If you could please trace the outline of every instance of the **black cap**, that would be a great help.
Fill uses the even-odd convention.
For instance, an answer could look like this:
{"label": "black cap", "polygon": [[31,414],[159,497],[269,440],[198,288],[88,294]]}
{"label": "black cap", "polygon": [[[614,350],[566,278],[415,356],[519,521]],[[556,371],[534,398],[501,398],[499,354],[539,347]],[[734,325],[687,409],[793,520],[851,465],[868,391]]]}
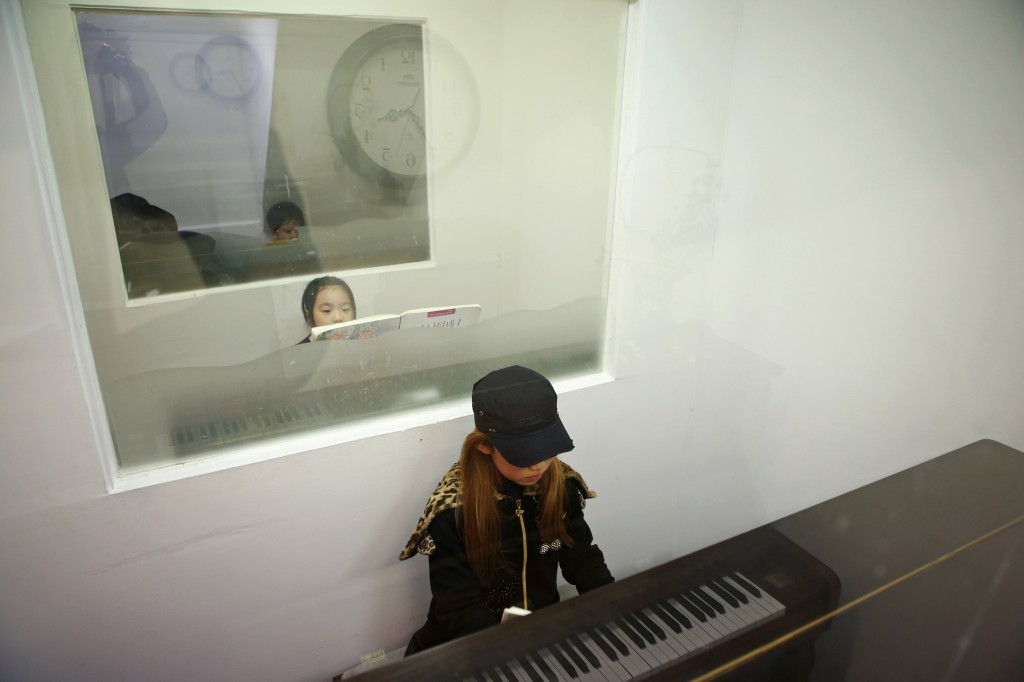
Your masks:
{"label": "black cap", "polygon": [[492,371],[473,385],[472,403],[476,428],[488,437],[506,461],[516,467],[527,467],[549,458],[572,450],[574,446],[559,417],[557,410],[557,395],[550,382],[542,375],[533,370],[518,365]]}

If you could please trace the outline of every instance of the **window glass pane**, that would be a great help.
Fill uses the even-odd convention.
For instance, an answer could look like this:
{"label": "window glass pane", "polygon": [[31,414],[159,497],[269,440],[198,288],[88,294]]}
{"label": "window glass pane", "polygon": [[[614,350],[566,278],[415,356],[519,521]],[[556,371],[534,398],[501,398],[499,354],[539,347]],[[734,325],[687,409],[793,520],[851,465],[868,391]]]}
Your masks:
{"label": "window glass pane", "polygon": [[[53,0],[24,9],[56,166],[65,220],[99,381],[121,471],[150,469],[310,430],[372,424],[378,417],[466,401],[474,379],[500,365],[524,363],[556,379],[601,371],[626,2],[578,0],[463,3],[450,1],[346,3],[342,17],[336,3],[289,5],[279,14],[93,8]],[[446,309],[465,304],[479,305],[479,320],[453,328],[404,328],[368,340],[307,342],[313,325],[432,307]]]}
{"label": "window glass pane", "polygon": [[[79,11],[76,20],[128,299],[320,272],[429,261],[426,86],[421,24],[338,18],[198,16],[128,12]],[[472,79],[467,71],[463,87],[472,92]]]}

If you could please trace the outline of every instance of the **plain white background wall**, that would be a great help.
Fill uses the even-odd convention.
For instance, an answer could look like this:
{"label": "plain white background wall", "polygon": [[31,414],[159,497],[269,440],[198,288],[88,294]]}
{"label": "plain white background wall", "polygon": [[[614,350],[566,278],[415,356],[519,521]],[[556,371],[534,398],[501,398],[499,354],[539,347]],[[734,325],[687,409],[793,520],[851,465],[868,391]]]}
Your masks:
{"label": "plain white background wall", "polygon": [[[624,576],[985,436],[1024,449],[1024,362],[1024,277],[1016,257],[1024,246],[1024,214],[1017,189],[1024,185],[1024,6],[1005,0],[848,3],[642,0],[634,6],[634,68],[629,74],[619,222],[613,253],[614,383],[564,394],[560,405],[578,448],[567,458],[601,494],[587,513],[616,574]],[[1,254],[0,371],[6,400],[0,423],[0,679],[325,680],[376,648],[400,646],[426,613],[426,562],[395,560],[430,489],[455,455],[467,418],[116,495],[107,495],[81,372],[89,361],[75,356],[55,222],[45,185],[48,161],[31,144],[37,105],[25,81],[16,15],[5,1],[2,15],[0,170],[9,241]]]}

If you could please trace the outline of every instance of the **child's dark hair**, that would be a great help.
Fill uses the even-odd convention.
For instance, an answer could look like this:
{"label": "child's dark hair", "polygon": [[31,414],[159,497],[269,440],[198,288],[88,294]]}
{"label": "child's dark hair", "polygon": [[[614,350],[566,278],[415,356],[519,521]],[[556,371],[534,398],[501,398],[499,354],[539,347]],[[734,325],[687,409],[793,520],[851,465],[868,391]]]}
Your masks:
{"label": "child's dark hair", "polygon": [[305,226],[305,219],[302,210],[294,203],[285,201],[276,203],[268,209],[266,217],[267,229],[272,232],[277,230],[287,221],[293,221],[298,226]]}
{"label": "child's dark hair", "polygon": [[357,317],[355,298],[349,285],[343,280],[337,277],[331,276],[323,276],[311,280],[307,285],[302,296],[301,303],[303,316],[309,326],[312,326],[313,314],[313,310],[316,302],[316,298],[320,291],[331,286],[339,286],[345,290],[351,302],[353,319]]}

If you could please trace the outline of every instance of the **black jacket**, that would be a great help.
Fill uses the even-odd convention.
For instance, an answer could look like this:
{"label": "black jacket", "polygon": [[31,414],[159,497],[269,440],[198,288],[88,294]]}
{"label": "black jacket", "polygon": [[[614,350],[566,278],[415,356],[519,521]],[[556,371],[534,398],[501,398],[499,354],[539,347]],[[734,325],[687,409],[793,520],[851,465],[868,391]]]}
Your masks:
{"label": "black jacket", "polygon": [[522,509],[527,542],[526,571],[527,609],[536,610],[558,602],[557,573],[560,566],[564,578],[582,593],[613,581],[601,551],[595,543],[583,513],[586,499],[594,496],[580,476],[564,463],[566,493],[566,529],[573,541],[572,547],[565,547],[556,539],[552,542],[541,538],[538,522],[540,508],[539,486],[522,487],[507,480],[498,494],[502,517],[502,554],[508,566],[500,567],[494,584],[484,587],[477,581],[470,568],[456,518],[460,511],[457,498],[444,493],[458,483],[459,468],[456,464],[439,485],[402,557],[407,558],[417,552],[429,555],[432,598],[426,624],[412,636],[406,655],[422,650],[499,623],[502,612],[508,606],[524,607],[522,576],[523,548],[523,528],[516,513],[517,507]]}

